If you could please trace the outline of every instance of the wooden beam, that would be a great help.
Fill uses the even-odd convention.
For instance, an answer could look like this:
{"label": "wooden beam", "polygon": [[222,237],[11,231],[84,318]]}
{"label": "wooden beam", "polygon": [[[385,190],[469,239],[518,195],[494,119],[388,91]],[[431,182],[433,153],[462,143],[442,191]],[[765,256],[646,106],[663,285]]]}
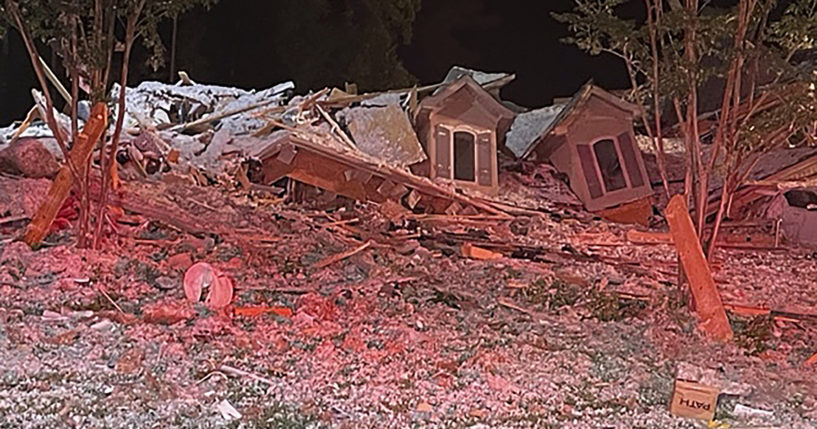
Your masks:
{"label": "wooden beam", "polygon": [[[48,233],[52,223],[69,194],[73,185],[73,176],[67,162],[62,165],[43,202],[27,228],[23,241],[32,246],[42,241]],[[70,152],[69,155],[74,164],[83,171],[90,156],[97,142],[107,127],[107,108],[105,103],[99,102],[94,105],[89,119]]]}
{"label": "wooden beam", "polygon": [[727,341],[733,338],[733,333],[713,277],[694,228],[686,202],[682,195],[675,195],[670,201],[666,209],[665,216],[669,224],[672,237],[679,254],[695,303],[695,310],[699,318],[699,328],[712,338],[721,341]]}

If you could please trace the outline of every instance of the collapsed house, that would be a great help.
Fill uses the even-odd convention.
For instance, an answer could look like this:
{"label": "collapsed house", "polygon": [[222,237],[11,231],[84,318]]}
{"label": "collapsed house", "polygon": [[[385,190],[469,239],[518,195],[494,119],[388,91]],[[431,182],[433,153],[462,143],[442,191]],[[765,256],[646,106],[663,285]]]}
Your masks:
{"label": "collapsed house", "polygon": [[[500,99],[499,91],[516,77],[508,73],[487,73],[454,66],[439,85],[359,95],[330,89],[293,98],[294,87],[290,81],[259,92],[182,82],[173,86],[149,81],[127,90],[123,151],[129,151],[119,161],[132,164],[144,161],[134,173],[145,177],[170,168],[165,164],[183,162],[198,170],[242,176],[241,183],[252,182],[273,191],[283,178],[321,190],[326,195],[380,203],[390,200],[411,211],[454,214],[503,213],[499,184],[501,173],[498,160],[503,152],[521,160],[552,164],[564,177],[585,208],[615,220],[644,223],[651,212],[650,198],[652,191],[632,129],[636,108],[592,84],[585,85],[570,101],[528,112]],[[239,159],[254,158],[260,172],[237,166]],[[173,140],[174,155],[163,141]]]}
{"label": "collapsed house", "polygon": [[809,187],[798,189],[792,189],[777,195],[770,204],[767,213],[768,217],[779,220],[780,228],[788,240],[811,246],[817,245],[817,188]]}
{"label": "collapsed house", "polygon": [[505,146],[516,158],[550,163],[567,176],[570,186],[589,211],[602,211],[614,219],[645,223],[651,212],[650,200],[653,194],[642,155],[636,143],[632,122],[637,114],[637,107],[588,82],[568,101],[517,115],[512,125]]}
{"label": "collapsed house", "polygon": [[272,184],[285,177],[355,200],[382,203],[389,201],[401,203],[411,209],[437,213],[460,214],[476,214],[482,212],[501,214],[499,210],[456,193],[425,178],[416,176],[404,169],[390,165],[382,160],[362,152],[352,143],[348,146],[325,134],[284,131],[273,136],[254,156],[262,161],[263,183]]}
{"label": "collapsed house", "polygon": [[[730,218],[739,220],[771,223],[775,225],[776,235],[802,245],[817,245],[817,190],[814,185],[814,180],[817,176],[817,149],[810,147],[779,149],[768,153],[760,158],[750,174],[749,182],[736,191],[729,204],[727,214]],[[713,213],[716,209],[716,200],[710,199],[709,211]]]}

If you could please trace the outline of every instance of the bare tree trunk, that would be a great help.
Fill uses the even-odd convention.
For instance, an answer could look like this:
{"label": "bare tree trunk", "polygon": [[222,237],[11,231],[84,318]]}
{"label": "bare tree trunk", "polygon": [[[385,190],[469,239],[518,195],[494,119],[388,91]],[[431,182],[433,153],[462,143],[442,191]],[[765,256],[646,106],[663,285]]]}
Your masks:
{"label": "bare tree trunk", "polygon": [[70,158],[68,150],[62,132],[59,128],[53,113],[54,110],[53,103],[43,69],[40,63],[38,54],[36,48],[25,27],[21,15],[17,6],[13,1],[7,0],[6,4],[8,12],[10,13],[23,40],[32,63],[34,70],[39,82],[45,98],[46,104],[45,120],[61,150],[68,166],[78,186],[80,186],[81,178],[79,171]]}
{"label": "bare tree trunk", "polygon": [[[733,153],[738,151],[736,140],[739,132],[738,123],[740,119],[738,115],[741,104],[742,76],[745,59],[744,47],[752,15],[756,4],[755,0],[740,0],[738,7],[738,21],[733,46],[735,55],[731,62],[724,91],[720,116],[713,146],[713,152],[707,170],[707,174],[711,175],[714,171],[720,151],[726,142],[731,142],[726,148],[724,167],[726,171],[721,195],[721,199],[709,243],[707,254],[708,259],[712,259],[716,247],[718,233],[725,213],[731,206],[731,196],[741,182],[739,170],[742,160],[740,155]],[[738,157],[734,165],[730,164],[733,157]],[[754,101],[754,94],[750,94],[750,100]]]}
{"label": "bare tree trunk", "polygon": [[[707,260],[711,262],[713,258],[719,233],[727,206],[727,203],[730,199],[732,192],[732,185],[734,178],[734,174],[730,174],[725,179],[722,187],[720,201],[707,251]],[[729,160],[726,161],[728,164]]]}
{"label": "bare tree trunk", "polygon": [[173,17],[172,25],[171,44],[169,74],[169,78],[168,83],[174,83],[176,66],[177,41],[178,25],[178,17]]}
{"label": "bare tree trunk", "polygon": [[76,17],[72,17],[71,20],[72,29],[71,44],[71,64],[69,64],[69,73],[71,81],[71,93],[72,97],[71,116],[72,138],[72,142],[76,142],[78,137],[79,130],[78,119],[79,89],[78,64],[78,56],[77,21]]}
{"label": "bare tree trunk", "polygon": [[[71,80],[71,111],[72,143],[76,144],[79,132],[78,119],[79,92],[78,51],[77,24],[77,17],[72,17],[71,22],[72,26],[71,35],[71,54],[69,68],[69,73]],[[90,199],[88,183],[89,183],[89,168],[85,164],[82,168],[85,174],[80,187],[81,192],[80,225],[78,235],[78,247],[83,248],[87,246],[88,219],[90,218]]]}
{"label": "bare tree trunk", "polygon": [[692,191],[693,171],[694,160],[693,159],[693,150],[691,141],[691,133],[688,128],[688,124],[685,118],[680,102],[677,97],[673,99],[673,104],[676,114],[677,119],[680,125],[684,136],[685,150],[685,169],[684,190],[683,194],[687,204],[689,204]]}
{"label": "bare tree trunk", "polygon": [[94,248],[98,248],[103,226],[109,188],[110,188],[116,161],[116,153],[124,122],[126,103],[125,99],[127,86],[127,81],[131,51],[136,37],[136,25],[146,0],[141,0],[134,11],[127,16],[125,43],[120,79],[117,119],[112,139],[111,146],[107,151],[103,149],[100,154],[100,159],[102,175],[102,182],[100,200],[97,215],[97,221],[93,244]]}
{"label": "bare tree trunk", "polygon": [[[657,39],[657,33],[662,11],[662,5],[660,0],[645,0],[647,11],[647,22],[649,31],[651,55],[653,63],[652,68],[653,113],[655,130],[654,137],[650,136],[654,141],[658,166],[666,196],[670,198],[670,193],[667,176],[661,117],[660,94],[660,80],[659,53]],[[645,117],[645,127],[649,128]]]}

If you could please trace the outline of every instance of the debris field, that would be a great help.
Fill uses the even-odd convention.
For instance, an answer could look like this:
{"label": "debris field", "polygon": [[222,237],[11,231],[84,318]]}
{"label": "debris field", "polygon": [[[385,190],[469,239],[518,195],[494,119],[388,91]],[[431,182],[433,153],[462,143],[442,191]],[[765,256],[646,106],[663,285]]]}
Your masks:
{"label": "debris field", "polygon": [[[679,287],[681,259],[659,207],[649,227],[614,223],[586,210],[552,165],[498,156],[499,173],[493,192],[466,191],[408,169],[426,155],[400,114],[417,102],[417,89],[374,95],[339,94],[339,89],[290,98],[290,84],[256,92],[215,87],[149,84],[130,89],[118,188],[111,193],[99,249],[76,247],[79,198],[74,194],[63,204],[45,240],[32,248],[19,240],[48,193],[55,164],[27,165],[23,143],[60,157],[43,125],[0,130],[3,140],[17,134],[8,163],[39,170],[2,169],[0,183],[0,426],[30,428],[163,427],[320,428],[444,427],[707,428],[707,422],[676,417],[668,411],[677,378],[716,386],[720,393],[713,421],[724,427],[808,428],[817,426],[817,297],[814,293],[817,251],[778,238],[769,223],[731,222],[709,270],[733,338],[714,342],[702,325],[687,287]],[[372,119],[395,125],[385,136],[365,122]],[[98,170],[91,182],[99,187]]]}

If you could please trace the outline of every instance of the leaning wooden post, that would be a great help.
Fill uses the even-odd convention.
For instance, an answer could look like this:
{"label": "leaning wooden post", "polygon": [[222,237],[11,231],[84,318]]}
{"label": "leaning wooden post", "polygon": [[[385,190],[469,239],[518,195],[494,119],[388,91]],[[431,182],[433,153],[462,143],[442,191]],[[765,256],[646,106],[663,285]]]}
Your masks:
{"label": "leaning wooden post", "polygon": [[[66,161],[59,171],[47,194],[27,228],[23,241],[30,246],[37,244],[43,240],[47,234],[56,215],[66,200],[73,185],[74,178]],[[107,127],[107,106],[102,102],[98,102],[93,106],[90,117],[71,150],[69,155],[73,164],[82,169],[87,168],[86,164],[97,142],[101,137]]]}
{"label": "leaning wooden post", "polygon": [[671,198],[665,212],[665,215],[687,279],[695,302],[695,310],[699,318],[699,328],[712,338],[721,341],[727,341],[733,338],[733,334],[711,272],[690,216],[687,204],[682,195],[676,195]]}

